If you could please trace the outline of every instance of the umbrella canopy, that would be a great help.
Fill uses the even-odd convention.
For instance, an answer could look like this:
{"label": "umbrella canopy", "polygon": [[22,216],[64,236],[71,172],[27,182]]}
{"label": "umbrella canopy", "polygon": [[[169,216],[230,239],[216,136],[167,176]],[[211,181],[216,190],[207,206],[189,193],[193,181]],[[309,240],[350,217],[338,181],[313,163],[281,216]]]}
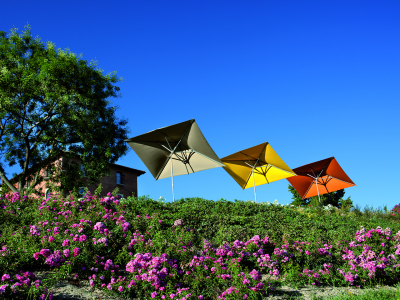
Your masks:
{"label": "umbrella canopy", "polygon": [[125,140],[136,153],[146,166],[156,180],[181,175],[188,174],[200,171],[223,166],[223,164],[210,146],[200,130],[194,119],[166,127],[160,128],[138,136]]}
{"label": "umbrella canopy", "polygon": [[243,189],[265,184],[296,175],[276,153],[268,142],[261,144],[232,154],[221,159],[224,164],[224,168]]}
{"label": "umbrella canopy", "polygon": [[356,185],[354,183],[347,175],[340,166],[334,157],[333,157],[312,163],[293,169],[293,171],[298,175],[287,179],[303,199],[318,195],[321,195]]}

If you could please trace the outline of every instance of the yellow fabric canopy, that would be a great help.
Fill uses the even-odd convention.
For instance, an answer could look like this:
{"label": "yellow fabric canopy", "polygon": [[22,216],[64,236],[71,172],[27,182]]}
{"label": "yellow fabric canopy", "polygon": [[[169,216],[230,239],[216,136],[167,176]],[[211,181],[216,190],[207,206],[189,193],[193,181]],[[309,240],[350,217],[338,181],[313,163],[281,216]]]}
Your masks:
{"label": "yellow fabric canopy", "polygon": [[224,164],[224,168],[243,189],[257,186],[294,176],[296,175],[277,154],[268,142],[261,144],[235,153],[220,159]]}

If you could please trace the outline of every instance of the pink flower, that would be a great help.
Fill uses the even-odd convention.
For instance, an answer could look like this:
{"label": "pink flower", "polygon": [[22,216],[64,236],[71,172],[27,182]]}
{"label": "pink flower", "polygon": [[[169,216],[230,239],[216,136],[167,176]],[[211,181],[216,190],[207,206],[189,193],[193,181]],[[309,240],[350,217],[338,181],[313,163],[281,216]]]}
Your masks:
{"label": "pink flower", "polygon": [[52,236],[51,235],[48,239],[49,244],[50,243],[54,241],[54,237]]}
{"label": "pink flower", "polygon": [[4,274],[1,279],[3,281],[9,280],[10,279],[10,275],[8,274]]}
{"label": "pink flower", "polygon": [[310,255],[312,253],[310,251],[306,250],[306,255]]}
{"label": "pink flower", "polygon": [[156,291],[151,294],[151,298],[155,298],[157,296],[157,292]]}
{"label": "pink flower", "polygon": [[81,235],[79,239],[79,241],[83,242],[86,241],[87,237],[86,235]]}
{"label": "pink flower", "polygon": [[78,256],[80,252],[80,248],[75,248],[73,249],[74,257]]}
{"label": "pink flower", "polygon": [[65,257],[69,257],[70,253],[70,250],[68,249],[67,249],[63,250],[63,252]]}
{"label": "pink flower", "polygon": [[121,292],[123,291],[123,287],[121,286],[119,286],[118,291]]}
{"label": "pink flower", "polygon": [[34,260],[38,260],[39,256],[39,254],[41,253],[37,252],[33,254],[33,257],[36,259]]}
{"label": "pink flower", "polygon": [[70,240],[69,239],[65,239],[62,243],[62,245],[63,247],[70,246]]}
{"label": "pink flower", "polygon": [[51,253],[49,249],[41,249],[39,253],[45,257],[47,257],[51,255]]}

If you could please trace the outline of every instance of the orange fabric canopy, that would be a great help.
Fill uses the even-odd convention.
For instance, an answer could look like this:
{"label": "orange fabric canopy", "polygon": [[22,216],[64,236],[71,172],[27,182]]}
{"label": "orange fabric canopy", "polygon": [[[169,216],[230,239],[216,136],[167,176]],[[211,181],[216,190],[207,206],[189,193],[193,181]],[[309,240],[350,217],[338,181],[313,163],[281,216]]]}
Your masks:
{"label": "orange fabric canopy", "polygon": [[347,175],[340,166],[334,157],[333,157],[312,163],[293,169],[297,176],[287,178],[287,179],[300,195],[303,199],[332,192],[349,187],[355,186],[354,182]]}

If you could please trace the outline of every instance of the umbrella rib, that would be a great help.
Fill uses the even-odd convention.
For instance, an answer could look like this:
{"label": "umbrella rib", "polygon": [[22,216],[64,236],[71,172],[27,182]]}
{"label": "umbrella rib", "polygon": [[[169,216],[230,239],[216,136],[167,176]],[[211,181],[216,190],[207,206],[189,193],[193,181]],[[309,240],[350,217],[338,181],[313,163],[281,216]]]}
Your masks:
{"label": "umbrella rib", "polygon": [[293,171],[291,172],[288,171],[278,167],[271,164],[266,164],[272,167],[276,168],[287,173],[296,175]]}
{"label": "umbrella rib", "polygon": [[194,172],[194,170],[191,165],[189,161],[191,158],[195,153],[195,151],[191,149],[190,155],[189,153],[187,160],[187,163],[192,170],[193,174]]}
{"label": "umbrella rib", "polygon": [[165,139],[170,149],[172,150],[172,148],[168,141],[167,136],[165,136]]}
{"label": "umbrella rib", "polygon": [[320,177],[319,176],[315,174],[314,169],[311,167],[309,167],[311,171],[314,176],[315,177],[312,176],[308,173],[307,175],[315,179],[316,178]]}
{"label": "umbrella rib", "polygon": [[270,165],[269,164],[266,168],[266,170],[264,174],[263,174],[267,182],[268,185],[270,183],[267,178],[267,174],[268,170],[269,170],[273,167]]}
{"label": "umbrella rib", "polygon": [[[167,147],[162,144],[159,142],[160,145],[166,149],[171,153],[172,153],[172,150],[167,148]],[[168,143],[168,145],[169,145],[169,144]]]}
{"label": "umbrella rib", "polygon": [[199,152],[194,152],[197,153],[199,155],[204,156],[202,157],[206,158],[219,165],[222,167],[225,166],[223,163],[218,162],[213,159],[206,156]]}
{"label": "umbrella rib", "polygon": [[[261,172],[262,170],[261,175],[263,175],[268,184],[270,183],[268,179],[267,180],[267,175],[268,169],[269,171],[272,167],[273,166],[269,164],[266,162],[262,162],[268,166],[265,168],[265,172],[261,165],[260,163],[261,170]],[[258,162],[259,164],[260,156],[261,155],[264,150],[265,152],[265,150],[268,145],[268,143],[266,143],[266,144],[258,157],[256,162],[255,164],[256,166]],[[254,169],[253,172],[254,174]]]}
{"label": "umbrella rib", "polygon": [[347,181],[334,177],[329,175],[332,179],[335,179],[345,183],[352,184],[354,184],[354,186],[357,186],[353,183],[351,183]]}
{"label": "umbrella rib", "polygon": [[[319,177],[313,177],[311,174],[307,174],[307,176],[309,176],[315,180]],[[315,174],[313,175],[315,176]]]}
{"label": "umbrella rib", "polygon": [[193,120],[190,125],[189,125],[184,133],[181,137],[178,143],[174,149],[175,152],[175,150],[178,146],[179,144],[180,146],[180,142],[181,142],[183,138],[186,134],[193,123],[195,121]]}
{"label": "umbrella rib", "polygon": [[321,169],[319,176],[321,176],[322,173],[325,169],[330,163],[332,160],[328,162],[327,162],[325,166]]}
{"label": "umbrella rib", "polygon": [[171,152],[169,156],[168,157],[168,158],[165,162],[163,166],[160,170],[156,177],[155,176],[155,180],[157,180],[165,168],[167,164],[171,157],[172,157],[173,160],[174,158],[172,156],[173,153]]}
{"label": "umbrella rib", "polygon": [[[181,140],[180,139],[176,146],[172,151],[170,150],[166,147],[160,143],[159,144],[165,148],[169,151],[170,151],[170,154],[168,158],[171,158],[182,162],[181,158],[175,153],[175,151],[176,147],[180,144]],[[167,164],[169,159],[167,159],[162,168],[160,170],[155,179],[156,180],[157,180],[165,168]],[[172,156],[174,154],[179,158],[177,159]],[[165,136],[166,136],[163,132],[159,131]],[[171,138],[173,141],[175,140]]]}
{"label": "umbrella rib", "polygon": [[[246,162],[245,163],[252,168],[252,170],[246,181],[245,185],[243,186],[246,186],[251,177],[251,176],[253,173],[256,165],[258,161],[258,158],[256,162],[252,167],[252,165]],[[248,158],[251,157],[244,153],[241,154],[244,154],[250,163],[251,163],[250,159]]]}
{"label": "umbrella rib", "polygon": [[307,194],[310,190],[312,186],[316,180],[315,178],[312,183],[309,187],[304,195],[304,197],[302,199],[308,198],[306,196]]}

